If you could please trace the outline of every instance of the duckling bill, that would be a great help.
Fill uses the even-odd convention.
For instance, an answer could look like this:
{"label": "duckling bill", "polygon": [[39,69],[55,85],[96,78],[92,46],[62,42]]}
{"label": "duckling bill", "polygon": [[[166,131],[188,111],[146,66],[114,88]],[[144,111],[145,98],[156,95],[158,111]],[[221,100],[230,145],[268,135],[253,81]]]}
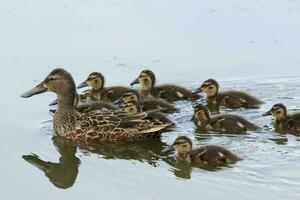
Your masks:
{"label": "duckling bill", "polygon": [[206,106],[199,104],[197,104],[194,108],[194,110],[193,119],[196,125],[201,129],[209,130],[217,132],[222,132],[241,133],[245,133],[248,131],[255,131],[260,129],[259,127],[253,124],[242,117],[241,117],[237,115],[232,115],[224,114],[212,116]]}
{"label": "duckling bill", "polygon": [[275,120],[274,125],[275,129],[279,131],[283,131],[300,132],[300,113],[289,114],[285,105],[281,103],[280,103],[273,105],[271,109],[262,115],[265,116],[271,115],[275,117]]}
{"label": "duckling bill", "polygon": [[194,164],[204,165],[221,166],[236,162],[242,159],[224,147],[223,146],[215,145],[204,145],[194,149],[193,148],[192,142],[188,137],[184,136],[180,136],[175,140],[173,144],[164,150],[164,151],[175,150],[177,160],[180,161],[185,161]]}
{"label": "duckling bill", "polygon": [[138,77],[130,85],[139,84],[141,85],[141,89],[139,91],[141,94],[147,97],[150,96],[157,98],[160,98],[165,99],[171,102],[181,100],[185,100],[194,101],[200,98],[200,95],[194,93],[190,91],[185,88],[175,85],[164,85],[156,86],[156,78],[154,74],[151,70],[143,70]]}
{"label": "duckling bill", "polygon": [[219,89],[219,85],[217,81],[213,79],[209,79],[205,81],[204,81],[200,88],[199,88],[194,92],[198,93],[203,92],[207,94],[206,99],[207,103],[210,104],[215,104],[219,106],[222,106],[230,108],[242,108],[240,107],[249,108],[259,108],[260,105],[264,103],[264,102],[253,96],[241,91],[237,91],[233,90],[220,92]]}

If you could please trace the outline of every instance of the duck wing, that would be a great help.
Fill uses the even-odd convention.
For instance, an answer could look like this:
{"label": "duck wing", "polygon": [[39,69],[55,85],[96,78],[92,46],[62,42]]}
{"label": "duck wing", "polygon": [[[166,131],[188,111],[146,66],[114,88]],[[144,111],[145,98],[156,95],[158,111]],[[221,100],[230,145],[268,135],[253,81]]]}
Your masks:
{"label": "duck wing", "polygon": [[153,137],[159,136],[164,130],[171,126],[171,124],[167,124],[157,125],[152,122],[149,122],[146,118],[148,113],[141,113],[133,115],[131,114],[121,112],[95,111],[80,116],[77,120],[75,129],[68,132],[65,137],[72,140],[85,141],[97,142],[102,141],[121,141],[138,140]]}

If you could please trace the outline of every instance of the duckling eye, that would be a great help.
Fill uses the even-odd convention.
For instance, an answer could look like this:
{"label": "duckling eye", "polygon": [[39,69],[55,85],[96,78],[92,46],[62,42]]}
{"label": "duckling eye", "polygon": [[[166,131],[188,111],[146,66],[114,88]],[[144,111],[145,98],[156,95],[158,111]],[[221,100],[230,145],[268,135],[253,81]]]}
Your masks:
{"label": "duckling eye", "polygon": [[213,86],[209,86],[208,89],[212,90],[214,87]]}
{"label": "duckling eye", "polygon": [[134,97],[132,96],[129,98],[132,100],[134,100]]}
{"label": "duckling eye", "polygon": [[276,111],[276,114],[281,114],[281,111]]}

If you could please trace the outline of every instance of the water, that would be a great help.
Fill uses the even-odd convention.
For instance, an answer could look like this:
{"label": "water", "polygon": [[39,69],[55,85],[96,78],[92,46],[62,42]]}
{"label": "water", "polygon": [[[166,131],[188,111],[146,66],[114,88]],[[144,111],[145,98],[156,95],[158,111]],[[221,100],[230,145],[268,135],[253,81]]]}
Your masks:
{"label": "water", "polygon": [[[290,110],[299,110],[300,90],[299,49],[300,1],[221,1],[200,2],[191,0],[184,3],[180,1],[99,1],[91,0],[59,1],[43,2],[32,0],[25,1],[9,0],[1,0],[0,5],[1,36],[0,41],[0,89],[2,93],[0,125],[0,148],[1,152],[0,179],[1,196],[11,199],[76,199],[101,197],[112,199],[122,198],[129,199],[190,199],[194,198],[217,199],[300,199],[300,191],[299,159],[300,153],[299,135],[277,134],[272,131],[271,118],[260,116],[275,103],[284,102]],[[177,124],[177,128],[172,132],[163,134],[161,140],[129,143],[120,145],[104,144],[97,147],[85,146],[76,146],[53,136],[51,121],[47,106],[56,96],[50,93],[27,99],[20,99],[20,94],[38,83],[55,66],[65,67],[72,73],[76,82],[82,82],[91,71],[100,71],[107,77],[107,85],[123,84],[127,86],[144,67],[151,68],[157,75],[158,82],[176,83],[191,88],[196,88],[205,79],[213,77],[219,79],[222,89],[235,88],[248,91],[267,102],[259,110],[226,110],[243,116],[264,128],[264,131],[242,135],[206,134],[197,133],[194,126],[190,121],[192,110],[192,104],[188,102],[179,102],[175,105],[181,109],[181,113],[170,116]],[[197,168],[176,165],[173,158],[160,153],[161,149],[170,144],[178,135],[188,135],[196,145],[207,144],[222,144],[243,158],[242,162],[219,169]],[[29,159],[44,163],[47,168],[46,173],[29,163]]]}

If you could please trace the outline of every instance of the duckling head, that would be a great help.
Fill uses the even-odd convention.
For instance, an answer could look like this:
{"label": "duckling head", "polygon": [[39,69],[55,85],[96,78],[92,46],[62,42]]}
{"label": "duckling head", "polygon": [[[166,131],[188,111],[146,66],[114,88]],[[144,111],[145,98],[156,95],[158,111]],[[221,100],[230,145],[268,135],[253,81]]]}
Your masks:
{"label": "duckling head", "polygon": [[210,113],[207,107],[201,104],[197,104],[194,108],[193,120],[197,123],[200,127],[205,124],[210,120]]}
{"label": "duckling head", "polygon": [[143,90],[149,90],[153,88],[155,84],[156,79],[154,73],[150,70],[144,70],[140,73],[139,77],[134,80],[130,85],[138,84],[139,83],[142,87]]}
{"label": "duckling head", "polygon": [[141,107],[138,102],[133,101],[129,101],[131,102],[126,103],[123,108],[123,110],[129,113],[134,114],[138,113],[142,111]]}
{"label": "duckling head", "polygon": [[200,88],[199,87],[196,91],[197,93],[202,92],[206,93],[208,97],[214,96],[218,93],[219,87],[219,85],[217,81],[213,79],[209,79],[205,81],[204,81]]}
{"label": "duckling head", "polygon": [[184,136],[177,137],[173,144],[168,148],[173,149],[174,149],[176,154],[176,157],[181,160],[185,160],[190,162],[190,159],[189,154],[192,150],[192,142],[188,137]]}
{"label": "duckling head", "polygon": [[273,105],[271,109],[262,115],[264,116],[273,115],[276,119],[280,120],[285,118],[287,114],[287,110],[285,105],[281,103]]}
{"label": "duckling head", "polygon": [[88,87],[92,88],[94,90],[102,89],[103,88],[105,83],[105,79],[103,75],[101,73],[97,72],[94,72],[90,74],[86,80],[79,85],[78,86],[77,88],[80,89],[78,88]]}
{"label": "duckling head", "polygon": [[140,102],[140,96],[138,92],[136,91],[127,91],[129,92],[125,92],[119,99],[114,102],[115,104],[119,104],[126,103],[124,104],[131,102]]}
{"label": "duckling head", "polygon": [[76,94],[76,87],[73,79],[71,74],[65,70],[60,68],[57,68],[52,71],[43,81],[34,88],[22,94],[21,97],[26,98],[49,91],[52,92],[56,93],[58,95],[58,99],[60,99],[60,97],[67,97],[72,100],[72,104],[73,106],[75,96]]}

